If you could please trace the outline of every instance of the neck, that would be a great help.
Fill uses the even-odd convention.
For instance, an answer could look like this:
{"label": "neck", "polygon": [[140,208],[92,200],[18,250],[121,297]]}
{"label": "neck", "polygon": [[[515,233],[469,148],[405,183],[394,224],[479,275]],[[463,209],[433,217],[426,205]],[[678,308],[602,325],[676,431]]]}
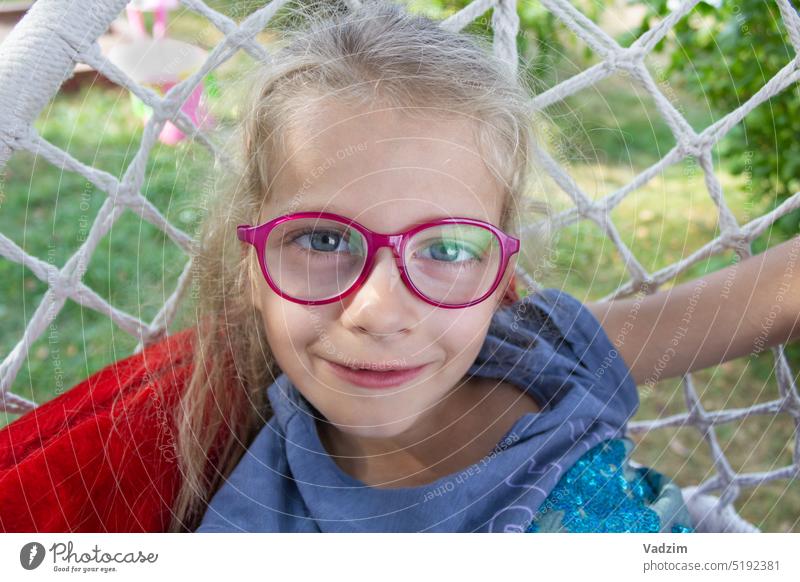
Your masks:
{"label": "neck", "polygon": [[371,438],[345,433],[324,420],[316,420],[321,442],[338,466],[345,472],[368,485],[383,488],[392,488],[422,485],[470,466],[489,454],[520,416],[529,412],[537,412],[539,408],[531,396],[520,392],[516,386],[495,380],[474,377],[465,380],[460,387],[419,418],[411,428],[390,438]]}

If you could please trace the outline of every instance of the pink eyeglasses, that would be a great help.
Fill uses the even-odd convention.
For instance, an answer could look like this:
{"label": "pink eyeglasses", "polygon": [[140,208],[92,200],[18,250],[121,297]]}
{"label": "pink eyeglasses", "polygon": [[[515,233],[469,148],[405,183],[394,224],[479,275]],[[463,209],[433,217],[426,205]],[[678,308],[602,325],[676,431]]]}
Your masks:
{"label": "pink eyeglasses", "polygon": [[261,271],[272,290],[283,298],[303,305],[320,305],[338,301],[361,287],[373,269],[378,250],[386,245],[391,248],[402,279],[409,290],[427,303],[444,308],[464,308],[482,302],[495,291],[512,255],[520,250],[520,241],[487,222],[468,218],[445,218],[417,225],[404,232],[393,234],[376,233],[353,220],[336,214],[323,212],[300,212],[281,216],[257,226],[241,225],[237,227],[237,238],[256,247]]}

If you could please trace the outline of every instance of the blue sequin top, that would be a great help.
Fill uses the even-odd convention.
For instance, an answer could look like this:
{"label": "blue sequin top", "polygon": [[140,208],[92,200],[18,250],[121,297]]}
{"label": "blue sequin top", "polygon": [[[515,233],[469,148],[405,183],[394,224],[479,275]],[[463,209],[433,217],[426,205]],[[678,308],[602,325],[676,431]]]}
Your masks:
{"label": "blue sequin top", "polygon": [[274,414],[259,432],[227,480],[213,496],[197,532],[685,532],[694,531],[679,488],[670,479],[652,469],[635,466],[630,457],[634,444],[626,435],[626,424],[639,407],[638,391],[626,365],[594,316],[581,302],[562,290],[548,287],[496,311],[479,354],[468,374],[510,382],[528,393],[539,403],[540,411],[522,415],[486,457],[467,468],[419,487],[373,488],[343,471],[322,446],[314,418],[320,414],[284,373],[266,390]]}
{"label": "blue sequin top", "polygon": [[628,457],[634,445],[629,438],[607,440],[596,446],[577,461],[562,478],[539,509],[525,532],[530,533],[546,532],[605,533],[633,532],[638,533],[668,532],[673,533],[690,533],[694,531],[679,488],[667,477],[649,468],[632,466]]}

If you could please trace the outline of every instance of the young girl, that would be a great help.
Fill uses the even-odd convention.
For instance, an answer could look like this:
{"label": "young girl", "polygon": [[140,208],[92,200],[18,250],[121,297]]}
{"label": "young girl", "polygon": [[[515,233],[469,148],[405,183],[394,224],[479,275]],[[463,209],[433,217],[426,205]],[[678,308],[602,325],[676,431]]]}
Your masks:
{"label": "young girl", "polygon": [[[535,162],[527,91],[480,42],[389,3],[377,2],[320,20],[295,36],[263,71],[243,116],[244,171],[231,198],[209,213],[203,235],[207,251],[198,257],[202,315],[196,361],[213,361],[197,368],[184,397],[177,450],[185,479],[176,508],[176,529],[200,521],[199,532],[392,531],[693,531],[679,488],[664,476],[627,462],[633,443],[624,436],[626,423],[639,407],[636,386],[595,317],[576,298],[555,289],[533,289],[522,299],[516,296],[513,275],[520,250],[520,225],[531,221],[526,208],[547,213],[547,206],[526,199]],[[228,424],[232,437],[222,448],[220,472],[209,478],[202,470],[219,426]],[[238,262],[223,262],[212,250],[242,246]],[[521,242],[543,257],[548,233]],[[235,366],[233,371],[212,358],[229,351]],[[226,390],[223,375],[234,373],[241,384]]]}

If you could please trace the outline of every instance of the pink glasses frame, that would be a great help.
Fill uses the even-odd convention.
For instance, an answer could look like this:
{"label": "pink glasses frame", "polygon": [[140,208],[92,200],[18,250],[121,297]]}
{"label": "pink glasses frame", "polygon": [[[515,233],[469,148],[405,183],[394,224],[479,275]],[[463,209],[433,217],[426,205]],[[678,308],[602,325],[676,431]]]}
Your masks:
{"label": "pink glasses frame", "polygon": [[[353,220],[337,214],[324,212],[301,212],[281,216],[257,226],[247,225],[237,225],[237,235],[239,240],[251,244],[256,248],[261,271],[270,288],[281,297],[296,303],[307,305],[321,305],[338,301],[361,287],[372,271],[378,250],[383,247],[391,248],[402,279],[408,289],[425,302],[443,308],[465,308],[482,302],[494,292],[502,279],[511,257],[520,250],[520,241],[489,223],[475,219],[457,217],[440,219],[420,224],[400,233],[388,234],[374,232]],[[287,295],[278,288],[270,276],[265,263],[264,254],[264,247],[271,230],[286,221],[309,218],[336,220],[355,229],[366,239],[367,253],[362,272],[350,287],[336,297],[320,300],[301,300]],[[410,238],[420,230],[443,224],[467,224],[482,227],[492,232],[500,242],[501,255],[500,264],[497,275],[491,287],[483,296],[468,303],[456,304],[446,304],[435,301],[427,297],[416,288],[408,276],[403,259],[405,248]]]}

